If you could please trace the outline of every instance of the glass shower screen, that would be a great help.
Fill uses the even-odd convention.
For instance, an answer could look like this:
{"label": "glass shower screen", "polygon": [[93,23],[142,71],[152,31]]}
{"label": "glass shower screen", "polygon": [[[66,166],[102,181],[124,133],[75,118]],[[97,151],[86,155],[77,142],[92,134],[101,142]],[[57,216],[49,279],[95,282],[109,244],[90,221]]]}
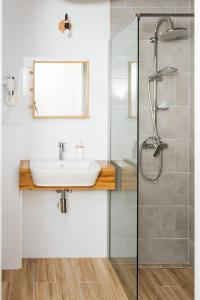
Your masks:
{"label": "glass shower screen", "polygon": [[116,168],[116,190],[111,192],[110,207],[110,258],[114,268],[122,282],[125,292],[130,300],[136,299],[137,295],[137,154],[138,132],[138,90],[137,92],[138,83],[138,19],[127,21],[126,25],[111,39],[111,133],[111,153],[110,155],[111,161]]}

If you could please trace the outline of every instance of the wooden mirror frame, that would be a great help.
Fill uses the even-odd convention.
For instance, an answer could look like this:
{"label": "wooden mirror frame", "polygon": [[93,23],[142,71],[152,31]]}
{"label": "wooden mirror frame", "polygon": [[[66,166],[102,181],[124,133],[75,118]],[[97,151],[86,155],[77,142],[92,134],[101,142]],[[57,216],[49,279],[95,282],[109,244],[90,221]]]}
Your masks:
{"label": "wooden mirror frame", "polygon": [[[31,89],[33,93],[32,100],[32,117],[36,119],[86,119],[90,118],[89,111],[89,67],[90,69],[89,61],[38,61],[34,60],[33,63],[33,73],[32,71],[33,77],[33,89]],[[53,63],[51,64],[58,63],[70,63],[68,64],[72,63],[87,64],[86,81],[86,110],[85,114],[81,115],[74,115],[54,116],[37,116],[37,108],[35,98],[35,65],[39,63]]]}

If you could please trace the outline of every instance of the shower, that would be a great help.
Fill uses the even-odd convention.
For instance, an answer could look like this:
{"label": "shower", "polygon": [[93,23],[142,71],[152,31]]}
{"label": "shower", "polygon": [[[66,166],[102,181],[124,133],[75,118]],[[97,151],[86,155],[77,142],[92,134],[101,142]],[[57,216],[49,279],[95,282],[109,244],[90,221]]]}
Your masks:
{"label": "shower", "polygon": [[[150,38],[150,42],[154,44],[154,73],[148,77],[147,84],[149,103],[150,110],[151,114],[153,129],[153,134],[142,142],[140,149],[140,168],[142,176],[146,179],[150,181],[154,181],[158,179],[162,173],[163,161],[163,150],[168,148],[168,144],[162,141],[158,131],[157,120],[157,114],[159,110],[167,110],[170,108],[166,106],[159,106],[157,100],[157,84],[162,81],[164,76],[171,76],[176,73],[178,69],[171,67],[165,67],[158,71],[158,41],[171,41],[179,39],[184,39],[187,35],[187,29],[185,28],[174,27],[173,23],[170,17],[162,17],[158,22],[156,27],[154,31],[154,36]],[[158,171],[154,177],[150,177],[144,172],[143,167],[143,149],[153,149],[153,157],[158,157],[159,161]],[[160,27],[163,23],[167,23],[168,27],[164,30],[159,32]],[[153,93],[151,89],[153,85]]]}
{"label": "shower", "polygon": [[161,77],[164,75],[172,74],[178,71],[176,68],[172,67],[166,67],[158,71],[152,75],[149,76],[149,81],[154,81],[155,79],[161,81],[162,81],[163,78]]}

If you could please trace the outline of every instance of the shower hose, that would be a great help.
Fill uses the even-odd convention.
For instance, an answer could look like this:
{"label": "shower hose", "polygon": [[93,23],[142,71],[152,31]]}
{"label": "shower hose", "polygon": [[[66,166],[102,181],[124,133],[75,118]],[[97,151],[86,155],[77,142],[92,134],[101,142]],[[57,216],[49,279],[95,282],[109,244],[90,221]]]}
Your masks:
{"label": "shower hose", "polygon": [[140,170],[142,175],[146,180],[153,181],[157,180],[160,176],[162,171],[163,161],[163,155],[162,151],[160,151],[159,158],[159,163],[158,170],[157,174],[153,177],[150,177],[146,174],[145,173],[143,169],[143,151],[145,148],[146,143],[149,138],[147,138],[142,144],[140,150]]}
{"label": "shower hose", "polygon": [[[140,170],[142,175],[145,179],[149,181],[153,181],[157,180],[160,176],[162,172],[163,164],[163,156],[162,149],[159,153],[159,164],[157,173],[154,177],[150,177],[146,174],[145,173],[143,167],[143,150],[146,149],[155,148],[159,146],[159,144],[160,140],[156,123],[156,113],[157,107],[156,109],[156,104],[153,105],[152,101],[150,85],[150,80],[148,80],[148,93],[149,103],[151,114],[152,121],[153,127],[153,136],[151,137],[149,137],[142,142],[140,149],[139,158],[140,156],[139,162],[140,166]],[[150,143],[148,143],[150,139],[151,140],[153,141]]]}

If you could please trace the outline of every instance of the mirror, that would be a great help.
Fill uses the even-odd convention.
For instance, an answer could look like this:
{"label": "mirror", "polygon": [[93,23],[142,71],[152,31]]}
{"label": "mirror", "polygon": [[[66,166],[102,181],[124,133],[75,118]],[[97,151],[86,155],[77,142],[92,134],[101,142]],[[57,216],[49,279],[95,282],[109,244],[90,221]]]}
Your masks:
{"label": "mirror", "polygon": [[33,61],[33,74],[34,78],[33,83],[33,118],[89,118],[89,62],[85,61],[54,61],[56,62],[48,61]]}

